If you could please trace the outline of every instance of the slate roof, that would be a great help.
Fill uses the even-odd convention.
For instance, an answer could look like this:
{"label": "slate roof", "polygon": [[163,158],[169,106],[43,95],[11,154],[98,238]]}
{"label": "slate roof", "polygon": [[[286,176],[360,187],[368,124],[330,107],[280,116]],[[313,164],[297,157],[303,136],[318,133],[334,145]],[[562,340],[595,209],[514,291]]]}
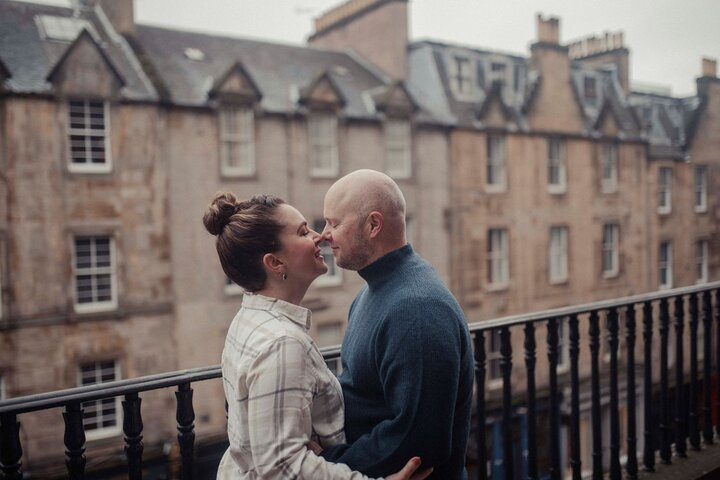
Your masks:
{"label": "slate roof", "polygon": [[[375,117],[375,111],[367,105],[365,92],[384,84],[383,80],[355,60],[346,52],[326,50],[238,38],[138,25],[135,39],[146,57],[160,75],[169,92],[172,102],[179,105],[202,106],[209,104],[208,93],[219,76],[236,62],[240,62],[253,80],[262,94],[260,105],[267,112],[291,113],[298,109],[301,93],[326,72],[340,92],[345,103],[344,114],[349,117]],[[202,60],[191,60],[185,53],[188,48],[202,52]]]}
{"label": "slate roof", "polygon": [[111,30],[106,29],[102,19],[97,16],[97,11],[83,10],[77,17],[73,17],[73,9],[69,8],[3,0],[0,4],[0,59],[12,76],[4,81],[6,89],[11,92],[31,94],[46,94],[52,92],[52,84],[45,79],[66,52],[72,41],[57,41],[44,38],[40,31],[37,18],[42,15],[87,21],[90,25],[94,39],[101,47],[109,60],[122,78],[125,85],[120,94],[125,99],[153,101],[157,99],[156,91],[148,81],[143,71],[138,68],[137,60],[125,41]]}

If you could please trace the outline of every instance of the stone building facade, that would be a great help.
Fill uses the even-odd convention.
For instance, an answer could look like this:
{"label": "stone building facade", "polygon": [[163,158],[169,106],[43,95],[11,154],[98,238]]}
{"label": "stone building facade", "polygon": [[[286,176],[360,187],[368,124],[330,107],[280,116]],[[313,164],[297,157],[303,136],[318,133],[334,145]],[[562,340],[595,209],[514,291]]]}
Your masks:
{"label": "stone building facade", "polygon": [[[688,98],[632,91],[629,80],[630,56],[620,33],[561,44],[559,19],[538,17],[538,36],[527,57],[432,41],[408,42],[408,0],[352,0],[320,16],[306,47],[137,25],[131,0],[79,1],[69,8],[0,0],[0,324],[0,394],[9,397],[218,363],[227,326],[240,305],[242,292],[223,277],[212,240],[199,221],[210,198],[217,190],[229,190],[242,197],[269,191],[299,208],[310,224],[321,229],[323,192],[339,177],[360,167],[386,171],[397,180],[408,201],[409,241],[436,269],[462,303],[468,322],[719,279],[720,272],[720,133],[720,85],[714,61],[705,60],[696,95]],[[314,311],[312,333],[322,347],[341,342],[348,305],[363,283],[355,273],[338,271],[325,251],[332,270],[312,286],[304,302]],[[62,451],[60,411],[22,416],[26,470],[50,475]],[[87,406],[88,457],[112,453],[119,445],[119,406],[111,401]],[[157,452],[175,435],[170,391],[143,397],[146,452]],[[225,418],[221,382],[194,385],[198,438],[223,435]],[[498,344],[490,337],[487,347],[493,364]]]}

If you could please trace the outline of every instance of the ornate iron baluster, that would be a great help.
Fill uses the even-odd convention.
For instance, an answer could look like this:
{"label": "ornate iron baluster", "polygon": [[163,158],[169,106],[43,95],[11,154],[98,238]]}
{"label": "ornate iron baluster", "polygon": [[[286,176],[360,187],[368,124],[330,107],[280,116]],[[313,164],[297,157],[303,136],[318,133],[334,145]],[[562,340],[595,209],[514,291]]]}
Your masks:
{"label": "ornate iron baluster", "polygon": [[476,385],[477,417],[476,432],[478,475],[478,480],[487,480],[487,457],[485,431],[486,414],[485,413],[485,387],[486,365],[485,342],[484,332],[480,330],[475,333],[474,345]]}
{"label": "ornate iron baluster", "polygon": [[142,438],[143,424],[141,414],[141,400],[136,392],[125,395],[125,399],[122,403],[124,415],[123,428],[125,443],[125,451],[128,462],[128,475],[131,480],[142,480],[142,459],[143,447]]}
{"label": "ornate iron baluster", "polygon": [[79,402],[74,402],[65,406],[65,410],[63,415],[65,426],[64,439],[66,459],[66,465],[70,480],[77,480],[84,479],[86,461],[85,454],[85,435],[83,421],[83,410]]}
{"label": "ornate iron baluster", "polygon": [[597,311],[591,311],[589,319],[589,338],[591,357],[591,407],[593,444],[592,463],[593,480],[602,480],[603,476],[602,455],[601,409],[600,398],[599,359],[600,333],[599,328],[599,319]]}
{"label": "ornate iron baluster", "polygon": [[579,387],[579,339],[580,341],[577,315],[574,314],[569,317],[568,323],[569,329],[569,349],[570,361],[571,389],[571,454],[570,462],[572,469],[572,480],[581,480],[582,477],[581,472],[580,431]]}
{"label": "ornate iron baluster", "polygon": [[702,297],[703,301],[703,350],[704,352],[703,365],[703,434],[704,442],[708,445],[713,444],[713,436],[711,406],[711,393],[712,345],[712,314],[711,293],[709,290],[704,292]]}
{"label": "ornate iron baluster", "polygon": [[558,346],[558,322],[557,318],[553,318],[548,321],[547,328],[547,338],[549,369],[550,407],[550,478],[554,480],[560,480],[560,436],[559,425],[560,421],[559,414],[559,400],[557,380]]}
{"label": "ornate iron baluster", "polygon": [[21,480],[23,477],[21,457],[22,459],[22,448],[20,440],[20,422],[18,422],[15,414],[9,413],[0,415],[0,471],[4,474],[3,478],[9,480]]}
{"label": "ornate iron baluster", "polygon": [[691,294],[689,297],[689,307],[690,347],[690,380],[689,403],[688,436],[691,447],[695,450],[700,450],[700,440],[697,405],[698,403],[698,375],[697,364],[698,360],[697,343],[697,332],[699,320],[698,315],[698,306],[699,294]]}
{"label": "ornate iron baluster", "polygon": [[683,342],[684,328],[684,296],[677,296],[675,299],[675,345],[676,349],[675,360],[676,383],[675,384],[676,391],[675,410],[675,446],[676,454],[680,457],[686,457],[686,426],[685,417],[687,410],[685,403],[684,386],[684,356]]}
{"label": "ornate iron baluster", "polygon": [[652,347],[653,327],[652,304],[649,300],[643,303],[643,327],[644,357],[644,443],[643,461],[644,470],[650,472],[654,471],[655,459],[655,454],[653,429],[654,425],[653,412],[653,383],[652,374],[653,352]]}
{"label": "ornate iron baluster", "polygon": [[626,312],[626,341],[627,363],[627,409],[628,413],[627,420],[627,454],[626,471],[629,479],[633,479],[637,478],[638,468],[637,462],[636,417],[635,354],[636,324],[636,317],[635,304],[628,306]]}
{"label": "ornate iron baluster", "polygon": [[178,385],[178,389],[175,393],[177,404],[176,416],[178,435],[178,442],[180,447],[182,466],[182,480],[189,480],[193,478],[194,444],[195,439],[194,424],[195,415],[193,405],[193,391],[189,382]]}
{"label": "ornate iron baluster", "polygon": [[524,349],[527,374],[527,439],[528,453],[527,458],[528,472],[527,470],[528,480],[535,480],[538,478],[537,467],[537,450],[536,427],[536,393],[535,376],[536,354],[535,328],[533,323],[528,322],[524,328],[525,338]]}
{"label": "ornate iron baluster", "polygon": [[660,322],[661,356],[660,364],[661,374],[661,408],[660,429],[661,435],[660,456],[663,464],[671,464],[671,454],[672,431],[670,425],[670,415],[668,377],[669,376],[668,365],[668,348],[669,318],[668,301],[666,296],[660,300]]}
{"label": "ornate iron baluster", "polygon": [[608,340],[610,351],[610,476],[611,480],[621,480],[620,453],[620,432],[618,378],[618,313],[617,308],[613,307],[608,310],[607,318]]}
{"label": "ornate iron baluster", "polygon": [[503,444],[503,458],[505,477],[506,480],[514,480],[514,469],[512,439],[512,390],[511,385],[512,363],[512,356],[511,335],[508,327],[501,327],[500,332],[501,346],[500,350],[501,356],[500,366],[503,378],[503,424],[502,428]]}

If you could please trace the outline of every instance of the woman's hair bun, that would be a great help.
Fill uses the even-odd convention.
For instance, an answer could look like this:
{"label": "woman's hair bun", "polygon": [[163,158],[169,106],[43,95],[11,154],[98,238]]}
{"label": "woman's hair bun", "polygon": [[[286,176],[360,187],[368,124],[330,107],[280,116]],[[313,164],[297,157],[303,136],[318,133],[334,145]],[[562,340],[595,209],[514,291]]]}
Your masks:
{"label": "woman's hair bun", "polygon": [[203,217],[203,222],[207,231],[213,235],[217,235],[221,234],[224,228],[228,223],[233,215],[237,213],[239,205],[236,198],[232,193],[226,192],[217,192],[214,196],[210,204]]}

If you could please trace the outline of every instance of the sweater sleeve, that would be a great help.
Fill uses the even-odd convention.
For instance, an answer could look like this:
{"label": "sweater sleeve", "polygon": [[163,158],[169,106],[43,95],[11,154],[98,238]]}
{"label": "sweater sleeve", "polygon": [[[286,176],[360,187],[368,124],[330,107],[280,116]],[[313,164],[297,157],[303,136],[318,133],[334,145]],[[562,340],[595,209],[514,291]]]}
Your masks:
{"label": "sweater sleeve", "polygon": [[385,475],[398,470],[412,456],[421,456],[422,469],[441,464],[449,459],[452,448],[452,428],[460,374],[460,354],[457,334],[450,325],[454,323],[442,321],[449,315],[457,315],[446,304],[416,298],[412,304],[400,305],[385,320],[376,338],[375,359],[386,402],[393,416],[377,424],[369,433],[362,436],[350,445],[345,444],[329,448],[322,453],[326,459],[346,464],[368,475]]}
{"label": "sweater sleeve", "polygon": [[270,480],[291,479],[352,480],[369,480],[363,474],[351,471],[346,465],[331,463],[317,456],[306,447],[312,427],[310,413],[314,390],[314,384],[310,364],[305,346],[299,340],[289,337],[280,337],[255,358],[248,372],[248,423],[253,461],[257,472],[262,478]]}

